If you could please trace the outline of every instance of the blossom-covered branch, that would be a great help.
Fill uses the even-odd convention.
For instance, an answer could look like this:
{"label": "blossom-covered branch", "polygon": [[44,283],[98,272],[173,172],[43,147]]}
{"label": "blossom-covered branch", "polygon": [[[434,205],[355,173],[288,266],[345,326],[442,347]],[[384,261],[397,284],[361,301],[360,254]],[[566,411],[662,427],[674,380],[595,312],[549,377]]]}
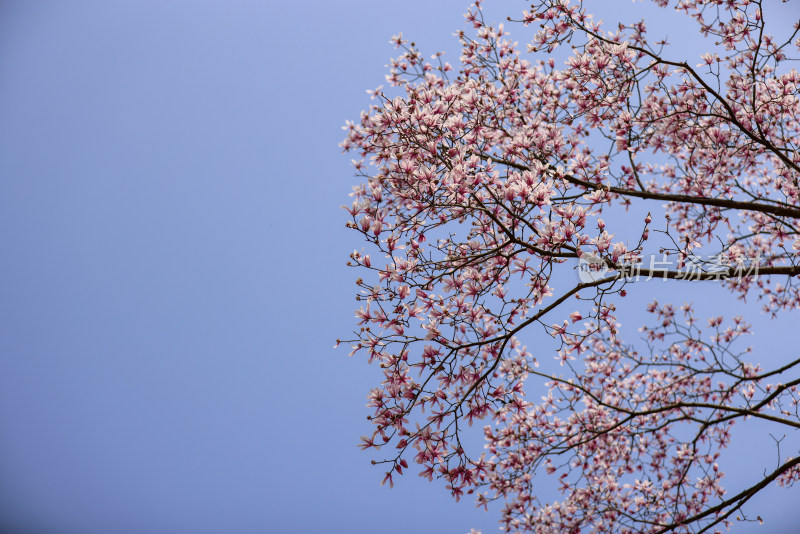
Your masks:
{"label": "blossom-covered branch", "polygon": [[[744,319],[713,317],[703,328],[690,305],[650,304],[651,324],[644,325],[640,342],[624,341],[616,307],[633,280],[629,268],[634,265],[638,276],[667,279],[679,289],[715,279],[739,298],[758,299],[772,315],[800,308],[800,74],[787,66],[800,49],[798,31],[780,38],[770,35],[759,0],[681,0],[674,4],[710,43],[700,65],[668,57],[669,43],[651,38],[643,21],[606,28],[596,22],[582,1],[541,0],[508,21],[528,43],[522,50],[502,25],[489,25],[479,1],[466,14],[470,28],[458,33],[463,51],[455,68],[437,54],[429,61],[399,34],[392,40],[401,51],[386,78],[392,88],[371,92],[376,103],[355,122],[347,122],[344,146],[364,183],[355,187],[347,225],[360,234],[367,249],[353,252],[350,264],[361,270],[357,331],[347,344],[383,369],[383,382],[368,395],[374,432],[362,438],[363,447],[384,451],[385,483],[417,463],[421,476],[444,478],[455,497],[474,493],[480,504],[503,501],[501,524],[509,531],[553,532],[704,532],[727,524],[753,495],[773,484],[790,486],[800,479],[800,460],[784,453],[776,469],[750,485],[730,491],[722,485],[721,451],[729,444],[733,424],[754,421],[788,430],[800,429],[800,359],[787,348],[785,360],[771,370],[751,364],[739,338],[751,331]],[[464,429],[478,420],[495,423],[484,428],[486,450],[477,454]],[[541,477],[553,477],[562,499],[545,503],[535,488]],[[539,335],[554,341],[552,366],[547,349],[529,350],[523,343]],[[664,266],[647,265],[641,258],[658,254],[675,262]],[[601,270],[585,278],[576,270],[587,261]],[[569,44],[564,65],[556,68],[555,52]],[[659,8],[670,8],[668,0],[655,0]]]}

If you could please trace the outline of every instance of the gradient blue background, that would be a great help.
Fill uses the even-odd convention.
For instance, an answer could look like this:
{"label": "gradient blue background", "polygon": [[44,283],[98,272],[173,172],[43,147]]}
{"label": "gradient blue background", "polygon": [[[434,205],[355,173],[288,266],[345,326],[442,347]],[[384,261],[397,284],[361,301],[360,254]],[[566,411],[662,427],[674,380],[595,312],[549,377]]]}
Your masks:
{"label": "gradient blue background", "polygon": [[[381,473],[356,446],[359,435],[369,432],[364,395],[378,382],[379,371],[331,346],[353,328],[354,274],[344,266],[350,251],[363,245],[344,228],[346,196],[355,180],[339,147],[342,124],[370,103],[364,91],[383,83],[384,66],[394,52],[387,38],[401,30],[429,52],[444,50],[457,62],[458,44],[452,33],[462,25],[463,1],[346,2],[168,1],[4,1],[0,2],[0,531],[24,534],[121,534],[311,532],[466,532],[472,527],[496,531],[495,517],[475,509],[470,499],[456,505],[443,489],[413,475],[400,479],[393,490],[378,487]],[[761,532],[791,532],[798,493],[776,490],[759,500],[772,527]],[[768,443],[743,441],[738,458],[775,454]],[[786,351],[778,336],[762,336],[768,351]],[[631,300],[639,305],[665,289],[649,289]],[[709,289],[705,300],[725,299]],[[776,333],[793,323],[772,323]]]}

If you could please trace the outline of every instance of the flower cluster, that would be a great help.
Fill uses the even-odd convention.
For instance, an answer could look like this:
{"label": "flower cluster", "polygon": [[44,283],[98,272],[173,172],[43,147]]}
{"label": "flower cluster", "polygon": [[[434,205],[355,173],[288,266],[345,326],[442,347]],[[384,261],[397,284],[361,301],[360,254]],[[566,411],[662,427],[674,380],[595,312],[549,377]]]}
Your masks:
{"label": "flower cluster", "polygon": [[[730,266],[759,257],[758,277],[715,273],[735,295],[759,297],[769,312],[800,308],[800,291],[793,282],[800,273],[800,75],[784,66],[800,42],[768,35],[758,1],[681,0],[674,6],[697,23],[701,34],[716,42],[698,67],[661,55],[666,43],[650,39],[643,21],[606,30],[578,2],[538,0],[515,21],[528,40],[524,53],[502,25],[488,25],[479,1],[465,15],[470,28],[458,34],[463,49],[456,68],[437,54],[429,60],[400,34],[391,39],[400,51],[386,78],[389,88],[370,92],[376,103],[355,122],[348,122],[342,148],[355,155],[354,166],[363,183],[353,189],[348,226],[360,234],[369,250],[353,251],[350,264],[361,270],[357,332],[349,345],[383,370],[383,382],[368,395],[374,432],[362,438],[363,447],[384,450],[387,483],[416,463],[421,477],[444,479],[453,495],[476,494],[480,504],[504,499],[502,523],[507,530],[542,532],[687,532],[726,523],[754,493],[773,481],[787,486],[798,480],[798,460],[786,457],[776,471],[742,492],[727,493],[718,459],[735,422],[753,418],[798,429],[799,360],[769,372],[749,365],[732,344],[750,328],[738,317],[725,329],[721,318],[709,321],[709,342],[689,306],[651,305],[657,326],[644,328],[646,352],[624,342],[611,298],[625,295],[626,278],[619,269],[646,252],[673,255],[679,269],[663,274],[677,285],[702,283],[703,278],[680,277],[680,270],[701,248]],[[556,341],[557,370],[546,370],[521,341],[537,327]],[[586,255],[608,266],[609,274],[576,284],[573,268]],[[556,476],[562,501],[541,503],[534,486],[538,476]],[[486,420],[486,451],[479,455],[465,439],[465,427]],[[615,233],[605,222],[636,203],[652,209],[646,217],[631,216]],[[574,50],[560,69],[549,54],[566,43]],[[531,401],[539,387],[546,387],[542,402]],[[570,302],[590,308],[581,314]]]}

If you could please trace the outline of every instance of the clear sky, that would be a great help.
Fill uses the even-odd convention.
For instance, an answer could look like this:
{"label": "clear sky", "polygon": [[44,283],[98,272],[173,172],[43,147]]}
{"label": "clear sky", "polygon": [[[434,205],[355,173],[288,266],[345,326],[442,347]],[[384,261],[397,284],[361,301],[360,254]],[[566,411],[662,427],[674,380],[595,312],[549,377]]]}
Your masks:
{"label": "clear sky", "polygon": [[[381,473],[357,447],[358,437],[370,431],[364,397],[378,381],[379,371],[331,346],[353,328],[354,274],[344,266],[350,251],[363,245],[344,228],[346,196],[356,181],[339,147],[342,124],[370,103],[364,91],[382,83],[388,58],[394,54],[388,37],[401,30],[428,51],[447,50],[451,62],[459,57],[455,32],[468,2],[408,0],[401,2],[289,2],[230,0],[47,1],[1,0],[0,19],[0,531],[31,534],[189,534],[289,532],[382,533],[496,531],[495,518],[475,509],[470,499],[456,505],[442,487],[412,475],[400,479],[393,490],[379,486]],[[775,532],[790,532],[797,497],[777,490],[762,498]],[[736,450],[742,459],[775,454],[767,442],[753,441]],[[786,351],[775,335],[766,350]],[[792,325],[774,322],[774,333]]]}

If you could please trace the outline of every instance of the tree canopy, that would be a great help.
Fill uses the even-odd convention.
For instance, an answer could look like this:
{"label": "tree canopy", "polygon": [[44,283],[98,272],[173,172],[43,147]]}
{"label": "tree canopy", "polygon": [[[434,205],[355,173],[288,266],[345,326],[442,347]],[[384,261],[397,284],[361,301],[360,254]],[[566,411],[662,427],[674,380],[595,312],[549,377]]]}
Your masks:
{"label": "tree canopy", "polygon": [[[698,318],[691,305],[652,301],[646,322],[624,332],[616,313],[631,285],[665,277],[678,294],[697,284],[715,283],[773,315],[800,308],[800,75],[791,67],[800,53],[799,21],[788,35],[773,35],[765,2],[749,0],[653,0],[660,9],[674,9],[685,15],[685,32],[693,31],[708,44],[699,64],[690,58],[673,58],[668,41],[649,34],[644,20],[607,27],[590,14],[592,1],[542,0],[502,24],[489,24],[480,1],[468,9],[458,65],[450,65],[439,53],[428,59],[400,34],[393,39],[401,54],[390,65],[387,88],[371,92],[375,103],[356,122],[347,122],[343,148],[352,154],[362,184],[354,188],[348,223],[364,240],[366,249],[352,253],[350,264],[360,270],[358,327],[348,345],[382,369],[384,379],[369,395],[373,433],[362,438],[362,447],[382,450],[386,483],[415,464],[422,477],[444,479],[453,495],[474,494],[480,504],[502,501],[501,526],[513,532],[705,532],[725,527],[754,494],[772,485],[789,486],[800,481],[800,453],[781,449],[777,467],[745,487],[725,488],[720,457],[735,423],[759,420],[782,432],[800,429],[800,359],[790,358],[767,370],[751,362],[751,353],[740,339],[752,329],[742,317]],[[464,427],[483,422],[486,451],[479,454],[464,439]],[[541,478],[553,478],[562,498],[546,503],[536,491]],[[539,335],[555,340],[554,356],[529,347]]]}

